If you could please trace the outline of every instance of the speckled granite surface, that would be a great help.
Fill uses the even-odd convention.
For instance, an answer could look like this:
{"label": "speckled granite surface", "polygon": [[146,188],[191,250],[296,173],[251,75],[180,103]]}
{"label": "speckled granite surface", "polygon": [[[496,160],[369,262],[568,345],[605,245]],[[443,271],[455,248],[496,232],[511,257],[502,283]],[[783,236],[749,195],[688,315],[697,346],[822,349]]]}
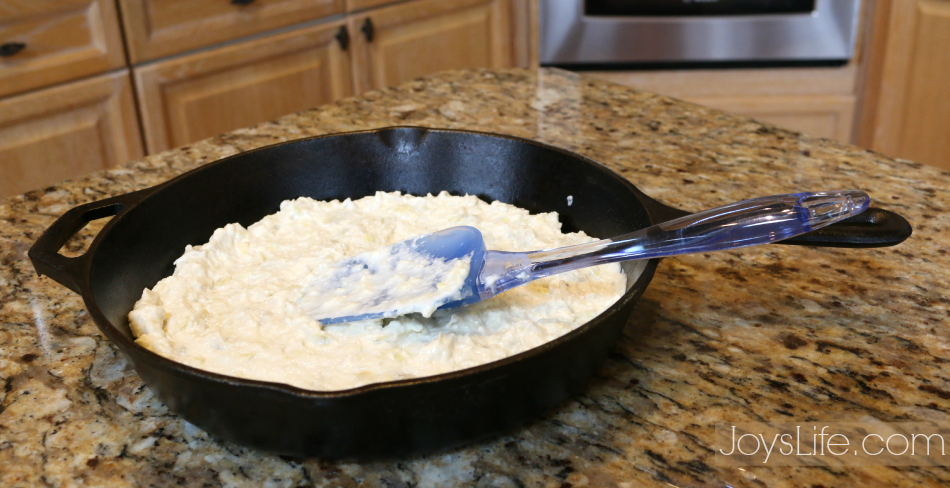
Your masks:
{"label": "speckled granite surface", "polygon": [[[950,174],[677,101],[557,71],[449,72],[287,117],[0,202],[0,380],[0,486],[574,486],[942,486],[950,484],[947,468],[728,468],[717,465],[712,455],[715,423],[743,421],[947,420],[950,407],[950,308],[947,293],[950,276]],[[499,438],[427,457],[368,463],[289,459],[218,441],[175,416],[159,403],[89,318],[79,297],[47,278],[38,278],[24,253],[53,219],[75,205],[157,184],[198,165],[248,149],[304,136],[400,124],[485,130],[532,138],[571,149],[613,167],[654,198],[685,209],[697,210],[753,196],[809,189],[863,188],[882,206],[905,215],[915,225],[915,235],[899,247],[870,250],[815,249],[777,246],[663,260],[621,342],[584,393],[565,402],[549,414]],[[93,224],[67,247],[82,246],[100,226]]]}

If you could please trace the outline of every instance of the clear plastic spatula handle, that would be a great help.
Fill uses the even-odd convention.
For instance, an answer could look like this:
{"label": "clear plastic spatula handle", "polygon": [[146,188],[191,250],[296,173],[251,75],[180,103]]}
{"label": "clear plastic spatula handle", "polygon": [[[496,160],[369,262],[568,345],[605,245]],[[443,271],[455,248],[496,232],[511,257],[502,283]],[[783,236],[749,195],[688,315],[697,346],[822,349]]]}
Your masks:
{"label": "clear plastic spatula handle", "polygon": [[[871,199],[861,191],[841,191],[779,195],[748,200],[689,215],[632,233],[591,243],[556,249],[531,252],[508,252],[487,250],[481,232],[472,227],[459,226],[403,241],[388,247],[336,263],[326,276],[305,287],[298,305],[305,313],[324,324],[398,316],[407,313],[446,309],[475,303],[536,279],[580,268],[614,262],[730,249],[769,243],[797,236],[860,213],[868,207]],[[449,279],[437,264],[458,263],[466,260],[468,272],[459,287],[438,285]],[[442,294],[436,299],[429,296],[433,290]],[[355,288],[342,282],[361,284]]]}
{"label": "clear plastic spatula handle", "polygon": [[742,201],[689,215],[628,234],[586,244],[557,249],[523,253],[487,251],[476,284],[481,300],[516,286],[547,276],[599,264],[638,259],[644,259],[731,249],[769,243],[797,236],[858,214],[868,208],[871,199],[865,192],[852,190],[832,192],[811,192],[770,196]]}

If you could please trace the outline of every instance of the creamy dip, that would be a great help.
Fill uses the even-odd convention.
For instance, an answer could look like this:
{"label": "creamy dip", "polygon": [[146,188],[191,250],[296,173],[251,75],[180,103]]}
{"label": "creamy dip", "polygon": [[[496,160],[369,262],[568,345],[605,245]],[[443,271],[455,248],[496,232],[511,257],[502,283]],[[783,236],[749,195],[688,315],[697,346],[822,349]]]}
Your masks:
{"label": "creamy dip", "polygon": [[306,198],[283,202],[279,211],[246,228],[234,223],[216,230],[206,245],[187,246],[172,275],[145,291],[128,317],[139,344],[170,359],[209,371],[238,377],[283,383],[311,390],[342,390],[373,383],[433,375],[476,366],[528,350],[563,335],[600,314],[624,293],[626,279],[617,263],[578,270],[542,279],[470,306],[431,313],[430,318],[417,313],[390,319],[324,325],[308,316],[300,307],[303,290],[322,276],[336,262],[417,236],[464,224],[481,230],[488,250],[531,251],[594,241],[583,233],[561,234],[557,213],[531,215],[525,210],[499,202],[488,204],[473,196],[456,197],[445,193],[420,197],[385,192],[357,200],[321,202]]}
{"label": "creamy dip", "polygon": [[417,312],[428,319],[439,306],[462,299],[462,289],[470,270],[472,254],[455,259],[441,259],[422,253],[414,244],[420,239],[412,239],[361,254],[353,258],[346,259],[321,270],[317,279],[305,286],[298,306],[309,316],[317,319],[325,324],[344,320],[325,320],[339,317],[352,319],[373,317],[390,318]]}

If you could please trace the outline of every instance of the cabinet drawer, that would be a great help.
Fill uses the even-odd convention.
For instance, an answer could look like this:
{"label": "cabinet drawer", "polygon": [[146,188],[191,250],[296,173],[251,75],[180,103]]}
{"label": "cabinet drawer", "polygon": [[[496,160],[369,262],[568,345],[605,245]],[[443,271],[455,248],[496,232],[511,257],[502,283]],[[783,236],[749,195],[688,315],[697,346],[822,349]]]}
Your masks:
{"label": "cabinet drawer", "polygon": [[346,0],[346,12],[353,12],[395,3],[405,0]]}
{"label": "cabinet drawer", "polygon": [[781,127],[803,132],[807,134],[836,140],[846,143],[850,142],[855,105],[855,97],[851,95],[809,95],[807,96],[769,96],[723,97],[708,98],[686,97],[687,101],[728,111],[771,123]]}
{"label": "cabinet drawer", "polygon": [[128,43],[130,58],[133,63],[149,60],[277,28],[308,21],[344,12],[344,0],[218,0],[210,1],[158,0],[119,0]]}
{"label": "cabinet drawer", "polygon": [[353,40],[356,85],[359,90],[378,89],[438,71],[458,69],[513,67],[515,63],[511,27],[511,7],[508,0],[417,0],[348,16]]}
{"label": "cabinet drawer", "polygon": [[0,70],[0,96],[24,91],[103,72],[120,67],[124,64],[124,52],[113,0],[46,0],[39,2],[27,0],[0,1]]}
{"label": "cabinet drawer", "polygon": [[178,146],[326,103],[352,94],[352,82],[349,57],[336,38],[344,24],[341,20],[167,60],[135,68],[135,75],[148,153],[152,153]]}
{"label": "cabinet drawer", "polygon": [[0,197],[17,194],[128,161],[142,156],[142,149],[128,70],[116,72],[0,100]]}

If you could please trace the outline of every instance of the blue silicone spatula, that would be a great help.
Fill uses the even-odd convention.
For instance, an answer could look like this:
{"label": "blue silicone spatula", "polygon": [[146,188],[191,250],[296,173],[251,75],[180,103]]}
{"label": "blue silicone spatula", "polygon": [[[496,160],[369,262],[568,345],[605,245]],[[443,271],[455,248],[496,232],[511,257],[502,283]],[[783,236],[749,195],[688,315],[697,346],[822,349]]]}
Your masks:
{"label": "blue silicone spatula", "polygon": [[614,262],[723,250],[771,243],[803,234],[858,214],[868,208],[871,199],[864,191],[845,191],[795,193],[751,199],[692,214],[631,233],[590,243],[555,249],[526,252],[487,251],[480,230],[467,226],[455,227],[411,239],[337,263],[305,289],[299,305],[306,314],[324,324],[393,317],[415,312],[427,313],[472,304],[538,279],[576,269]]}

